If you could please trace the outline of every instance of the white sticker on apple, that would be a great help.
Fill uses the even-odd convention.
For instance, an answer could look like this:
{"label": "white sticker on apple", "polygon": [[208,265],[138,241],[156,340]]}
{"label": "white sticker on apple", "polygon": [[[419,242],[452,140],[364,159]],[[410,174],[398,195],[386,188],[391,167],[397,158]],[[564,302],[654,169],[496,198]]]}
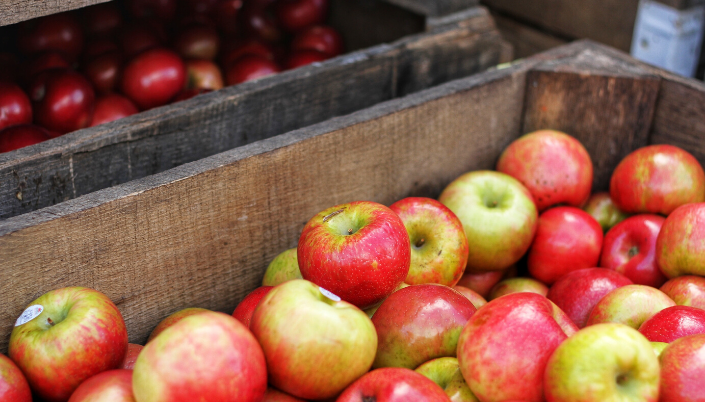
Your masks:
{"label": "white sticker on apple", "polygon": [[319,287],[320,292],[325,296],[330,299],[336,302],[342,301],[340,297],[325,289],[321,287]]}
{"label": "white sticker on apple", "polygon": [[42,313],[44,309],[44,307],[40,305],[33,305],[24,310],[24,311],[18,318],[16,321],[15,326],[19,326],[31,321]]}

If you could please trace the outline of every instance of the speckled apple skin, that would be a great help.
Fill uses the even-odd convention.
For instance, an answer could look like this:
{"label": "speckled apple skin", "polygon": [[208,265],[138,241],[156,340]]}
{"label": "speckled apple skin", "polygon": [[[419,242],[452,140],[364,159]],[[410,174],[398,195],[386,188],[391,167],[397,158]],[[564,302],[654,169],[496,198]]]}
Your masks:
{"label": "speckled apple skin", "polygon": [[24,376],[20,370],[11,359],[4,355],[0,354],[0,401],[25,402],[32,402],[32,397],[30,388]]}
{"label": "speckled apple skin", "polygon": [[464,287],[476,292],[484,298],[488,298],[492,288],[499,282],[502,280],[505,275],[505,271],[490,271],[478,273],[470,272],[466,272],[456,285]]}
{"label": "speckled apple skin", "polygon": [[540,130],[523,136],[513,142],[503,151],[497,163],[497,171],[508,174],[521,182],[531,193],[539,211],[542,212],[552,205],[561,204],[580,207],[587,201],[591,193],[593,177],[593,165],[587,150],[578,140],[562,132],[553,130]]}
{"label": "speckled apple skin", "polygon": [[490,293],[489,299],[492,300],[511,293],[527,292],[539,294],[543,296],[547,295],[549,288],[544,284],[532,278],[527,278],[519,277],[515,278],[505,279],[494,286]]}
{"label": "speckled apple skin", "polygon": [[[624,401],[657,402],[659,397],[659,362],[650,343],[636,330],[620,324],[601,324],[595,326],[584,328],[561,344],[550,358],[546,367],[544,384],[547,402],[620,402]],[[616,379],[621,375],[625,375],[624,386],[619,386]]]}
{"label": "speckled apple skin", "polygon": [[693,335],[678,339],[665,348],[660,357],[661,365],[661,402],[705,402],[705,357],[705,335]]}
{"label": "speckled apple skin", "polygon": [[629,213],[647,213],[667,215],[683,204],[705,202],[705,174],[697,159],[687,152],[677,147],[669,145],[653,145],[638,149],[625,157],[618,165],[613,172],[610,183],[610,196],[617,206],[623,211]]}
{"label": "speckled apple skin", "polygon": [[664,309],[643,323],[639,328],[639,332],[652,342],[660,342],[669,343],[685,336],[700,334],[705,334],[705,311],[697,308],[684,306],[675,306]]}
{"label": "speckled apple skin", "polygon": [[672,279],[666,282],[660,289],[662,291],[675,301],[677,305],[689,306],[699,308],[705,310],[705,278],[692,275],[687,275]]}
{"label": "speckled apple skin", "polygon": [[170,315],[161,321],[154,329],[151,333],[147,341],[147,343],[154,339],[157,336],[166,329],[172,326],[183,319],[192,315],[210,311],[206,309],[200,308],[187,308],[176,312]]}
{"label": "speckled apple skin", "polygon": [[457,356],[462,373],[472,391],[478,399],[484,402],[501,402],[509,400],[523,400],[529,402],[540,402],[544,401],[543,376],[547,361],[555,348],[569,336],[576,332],[577,328],[557,306],[541,295],[530,293],[514,293],[499,298],[490,302],[475,313],[463,330],[458,342]]}
{"label": "speckled apple skin", "polygon": [[464,379],[460,370],[457,358],[451,357],[443,357],[428,361],[417,368],[415,371],[432,380],[442,388],[448,396],[451,402],[480,402],[472,392]]}
{"label": "speckled apple skin", "polygon": [[667,295],[657,289],[643,285],[636,285],[634,284],[621,287],[612,291],[602,298],[592,310],[587,321],[587,326],[603,323],[620,323],[628,326],[634,329],[638,329],[644,322],[662,310],[677,305]]}
{"label": "speckled apple skin", "polygon": [[663,225],[659,234],[656,245],[656,261],[662,272],[669,278],[673,278],[685,275],[692,275],[705,276],[705,203],[683,205],[669,215]]}
{"label": "speckled apple skin", "polygon": [[614,204],[608,192],[601,192],[592,194],[585,205],[582,209],[595,218],[602,228],[605,233],[615,225],[627,218],[630,215],[622,211]]}
{"label": "speckled apple skin", "polygon": [[249,328],[250,326],[251,319],[255,309],[263,297],[274,288],[271,286],[261,286],[248,294],[238,305],[233,312],[232,316]]}
{"label": "speckled apple skin", "polygon": [[297,249],[293,248],[285,251],[276,256],[268,266],[262,281],[262,286],[275,286],[290,280],[297,279],[302,279],[298,264]]}
{"label": "speckled apple skin", "polygon": [[68,402],[135,402],[134,395],[132,389],[132,378],[133,370],[119,369],[104,372],[92,377],[81,384],[72,395]]}
{"label": "speckled apple skin", "polygon": [[413,401],[436,402],[448,402],[449,398],[441,387],[426,377],[409,369],[403,368],[380,368],[366,374],[349,386],[338,398],[335,402],[408,402]]}
{"label": "speckled apple skin", "polygon": [[461,286],[455,286],[452,288],[464,296],[478,309],[483,306],[487,304],[487,300],[483,298],[480,294],[468,288]]}

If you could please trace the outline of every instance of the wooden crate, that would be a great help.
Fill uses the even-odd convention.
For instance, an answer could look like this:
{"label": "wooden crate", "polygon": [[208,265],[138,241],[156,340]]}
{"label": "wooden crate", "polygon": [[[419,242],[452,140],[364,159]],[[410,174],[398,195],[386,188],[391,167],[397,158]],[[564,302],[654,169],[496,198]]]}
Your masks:
{"label": "wooden crate", "polygon": [[14,320],[33,299],[52,289],[67,286],[87,286],[105,292],[119,306],[127,322],[131,342],[143,342],[156,324],[170,313],[191,306],[230,312],[245,295],[259,285],[268,262],[281,251],[295,246],[305,222],[325,207],[356,200],[373,200],[387,205],[406,196],[437,197],[444,187],[463,172],[479,169],[492,169],[501,150],[523,133],[544,127],[564,130],[581,140],[594,160],[594,190],[606,190],[612,169],[632,150],[651,143],[669,143],[685,148],[705,164],[705,85],[644,65],[619,52],[585,40],[544,53],[502,69],[496,69],[375,106],[371,108],[257,142],[151,176],[0,222],[0,349],[5,348]]}
{"label": "wooden crate", "polygon": [[[442,18],[424,18],[387,3],[345,0],[333,0],[331,14],[332,25],[339,27],[353,49],[364,49],[323,62],[199,96],[186,101],[158,108],[104,125],[77,131],[47,142],[0,155],[0,220],[68,200],[105,188],[147,176],[245,144],[368,107],[381,102],[487,69],[509,59],[507,48],[486,8],[476,7]],[[365,48],[371,44],[400,38],[392,43]]]}

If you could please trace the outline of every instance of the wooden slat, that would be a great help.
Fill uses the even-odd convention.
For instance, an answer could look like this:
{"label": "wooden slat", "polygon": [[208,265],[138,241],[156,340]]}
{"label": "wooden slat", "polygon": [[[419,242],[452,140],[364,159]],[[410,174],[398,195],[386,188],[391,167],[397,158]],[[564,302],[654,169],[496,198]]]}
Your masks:
{"label": "wooden slat", "polygon": [[40,1],[34,0],[2,0],[0,3],[0,26],[4,26],[31,19],[43,16],[71,10],[109,1],[110,0],[44,0]]}
{"label": "wooden slat", "polygon": [[515,58],[524,58],[567,43],[569,41],[539,30],[502,15],[496,14],[491,14],[503,38],[513,46]]}
{"label": "wooden slat", "polygon": [[427,16],[440,16],[456,12],[475,6],[479,3],[479,0],[384,0],[384,1],[398,5],[420,14]]}

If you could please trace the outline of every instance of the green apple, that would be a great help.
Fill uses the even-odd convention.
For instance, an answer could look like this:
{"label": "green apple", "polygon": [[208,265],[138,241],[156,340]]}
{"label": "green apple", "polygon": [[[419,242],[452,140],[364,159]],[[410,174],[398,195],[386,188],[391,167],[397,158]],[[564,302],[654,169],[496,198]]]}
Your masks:
{"label": "green apple", "polygon": [[588,318],[586,326],[588,326],[600,323],[620,323],[631,327],[637,329],[647,320],[662,310],[669,307],[676,306],[675,302],[664,293],[657,289],[643,285],[627,285],[622,287],[615,289],[602,298],[593,308]]}
{"label": "green apple", "polygon": [[268,266],[262,282],[262,286],[275,286],[293,279],[303,279],[298,265],[297,250],[298,249],[294,248],[285,251],[276,256]]}
{"label": "green apple", "polygon": [[664,342],[650,342],[657,357],[659,357],[663,351],[669,344]]}
{"label": "green apple", "polygon": [[415,371],[430,379],[443,388],[446,393],[452,402],[480,402],[472,392],[464,379],[460,370],[457,358],[451,357],[443,357],[428,361],[417,368]]}
{"label": "green apple", "polygon": [[630,216],[630,215],[620,210],[613,202],[608,192],[600,192],[592,195],[591,196],[586,204],[582,209],[593,217],[600,225],[605,233],[611,228]]}
{"label": "green apple", "polygon": [[512,293],[527,292],[539,294],[545,297],[548,293],[548,287],[543,283],[531,278],[526,278],[518,277],[516,278],[511,278],[503,280],[494,286],[491,290],[489,300],[493,300],[499,297]]}

